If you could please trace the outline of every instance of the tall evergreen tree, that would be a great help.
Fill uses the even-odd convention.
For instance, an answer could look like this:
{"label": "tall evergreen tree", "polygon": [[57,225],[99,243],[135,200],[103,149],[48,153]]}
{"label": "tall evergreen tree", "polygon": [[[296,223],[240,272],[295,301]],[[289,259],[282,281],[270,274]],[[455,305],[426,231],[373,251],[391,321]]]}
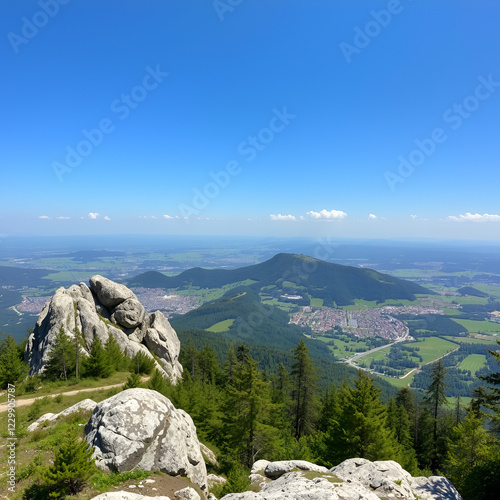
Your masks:
{"label": "tall evergreen tree", "polygon": [[93,341],[91,350],[89,356],[85,361],[85,367],[86,375],[99,378],[106,378],[111,375],[112,369],[109,364],[109,362],[101,342],[97,336],[96,336]]}
{"label": "tall evergreen tree", "polygon": [[121,350],[118,343],[112,334],[110,334],[105,344],[104,349],[107,363],[112,370],[118,371],[124,368],[126,363],[125,356]]}
{"label": "tall evergreen tree", "polygon": [[292,402],[293,408],[295,436],[298,440],[301,436],[311,434],[314,430],[315,423],[318,411],[317,387],[316,383],[318,379],[315,368],[309,355],[309,350],[306,345],[304,340],[301,340],[295,349],[292,350],[292,355],[293,361],[291,374],[292,382]]}
{"label": "tall evergreen tree", "polygon": [[445,394],[445,390],[446,386],[445,381],[445,377],[447,372],[444,366],[442,359],[439,360],[432,369],[430,374],[431,382],[425,394],[425,401],[429,406],[433,419],[433,438],[434,452],[431,467],[434,472],[437,471],[439,465],[438,448],[438,429],[439,413],[442,405],[447,405],[448,401]]}
{"label": "tall evergreen tree", "polygon": [[239,349],[238,353],[241,359],[235,367],[233,374],[233,384],[226,385],[225,424],[225,433],[230,450],[234,450],[243,465],[250,467],[254,461],[257,454],[263,446],[261,442],[265,414],[268,410],[270,405],[269,384],[263,381],[261,375],[257,369],[257,362],[251,358],[246,349]]}
{"label": "tall evergreen tree", "polygon": [[12,384],[21,379],[26,374],[27,369],[19,354],[18,347],[12,335],[8,335],[7,338],[2,341],[0,345],[0,387],[4,389],[8,387],[8,384]]}
{"label": "tall evergreen tree", "polygon": [[75,367],[75,353],[72,343],[66,334],[63,327],[61,326],[59,331],[55,336],[51,345],[48,362],[45,367],[44,376],[48,378],[63,378],[67,381],[69,373],[72,373]]}

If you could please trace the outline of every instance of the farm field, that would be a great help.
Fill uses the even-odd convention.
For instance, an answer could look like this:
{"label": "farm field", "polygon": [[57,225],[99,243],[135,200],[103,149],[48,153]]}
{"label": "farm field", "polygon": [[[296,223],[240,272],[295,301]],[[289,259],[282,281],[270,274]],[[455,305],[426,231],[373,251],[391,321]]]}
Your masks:
{"label": "farm field", "polygon": [[315,337],[319,340],[323,342],[328,343],[333,341],[337,349],[330,345],[328,346],[333,355],[337,358],[343,358],[347,356],[351,356],[356,353],[351,350],[357,347],[362,347],[366,348],[367,346],[365,342],[345,342],[341,340],[337,339],[333,339],[330,337]]}
{"label": "farm field", "polygon": [[228,331],[232,324],[234,323],[235,319],[226,319],[228,320],[221,321],[213,325],[209,328],[207,328],[207,332],[208,331],[216,333],[219,333]]}
{"label": "farm field", "polygon": [[419,354],[422,356],[423,364],[429,363],[434,361],[459,347],[456,343],[437,337],[429,337],[422,340],[408,344],[412,347],[419,347]]}
{"label": "farm field", "polygon": [[496,323],[488,321],[480,321],[461,319],[454,319],[453,321],[457,322],[464,327],[471,333],[479,333],[479,332],[491,335],[500,334],[500,323]]}
{"label": "farm field", "polygon": [[458,368],[464,370],[469,370],[473,374],[474,374],[483,367],[486,363],[486,356],[478,354],[471,354],[464,359],[459,365]]}

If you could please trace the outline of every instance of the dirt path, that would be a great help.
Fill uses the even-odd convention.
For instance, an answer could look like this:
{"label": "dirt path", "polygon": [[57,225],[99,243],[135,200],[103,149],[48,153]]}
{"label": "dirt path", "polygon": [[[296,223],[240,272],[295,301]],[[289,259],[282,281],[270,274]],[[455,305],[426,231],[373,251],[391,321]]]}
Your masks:
{"label": "dirt path", "polygon": [[[82,389],[64,392],[59,393],[55,394],[47,394],[47,395],[34,398],[26,399],[16,399],[16,407],[20,407],[25,406],[32,404],[35,400],[40,399],[44,397],[55,397],[59,395],[71,396],[79,393],[86,392],[90,392],[98,390],[105,390],[118,387],[122,387],[124,384],[122,381],[122,383],[104,386],[91,388]],[[6,402],[0,404],[0,413],[7,411],[8,407],[8,403]]]}

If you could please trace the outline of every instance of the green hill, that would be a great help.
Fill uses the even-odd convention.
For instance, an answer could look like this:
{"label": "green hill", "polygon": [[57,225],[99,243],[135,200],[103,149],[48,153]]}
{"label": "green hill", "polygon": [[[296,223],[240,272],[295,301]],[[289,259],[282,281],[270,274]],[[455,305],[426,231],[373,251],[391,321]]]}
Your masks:
{"label": "green hill", "polygon": [[127,281],[127,286],[139,286],[149,288],[185,289],[190,287],[211,288],[219,288],[225,285],[249,279],[256,281],[252,288],[278,298],[286,294],[299,295],[307,299],[312,298],[322,299],[325,306],[340,306],[353,304],[355,299],[383,301],[390,299],[400,299],[415,300],[415,294],[428,294],[432,292],[415,283],[397,278],[368,269],[359,268],[330,263],[302,255],[280,253],[269,260],[262,263],[231,270],[193,268],[171,278],[157,272],[146,272]]}

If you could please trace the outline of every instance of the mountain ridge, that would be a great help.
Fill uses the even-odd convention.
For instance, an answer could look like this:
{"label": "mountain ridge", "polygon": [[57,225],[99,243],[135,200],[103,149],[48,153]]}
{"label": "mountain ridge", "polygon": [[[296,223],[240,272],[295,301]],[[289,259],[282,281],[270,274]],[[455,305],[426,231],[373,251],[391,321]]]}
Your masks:
{"label": "mountain ridge", "polygon": [[188,287],[215,288],[249,279],[256,281],[255,287],[274,287],[276,292],[288,293],[294,289],[307,294],[312,298],[324,299],[326,305],[352,305],[356,299],[383,301],[389,299],[398,299],[415,300],[415,294],[432,294],[433,292],[415,283],[390,276],[368,268],[360,268],[327,262],[304,255],[280,253],[270,259],[261,263],[230,270],[224,269],[208,269],[196,267],[187,270],[176,276],[169,277],[155,271],[148,271],[126,281],[127,286],[141,286],[147,288],[184,288]]}

